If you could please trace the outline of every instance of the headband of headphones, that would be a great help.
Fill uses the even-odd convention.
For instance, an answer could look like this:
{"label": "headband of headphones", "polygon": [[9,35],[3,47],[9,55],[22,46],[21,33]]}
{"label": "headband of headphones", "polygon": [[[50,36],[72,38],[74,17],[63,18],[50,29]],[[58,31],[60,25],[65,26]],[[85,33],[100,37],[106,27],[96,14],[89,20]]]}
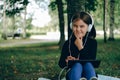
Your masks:
{"label": "headband of headphones", "polygon": [[[86,31],[90,32],[94,24],[94,22],[93,17],[90,15],[91,14],[84,12],[90,16],[92,22],[91,23],[90,25],[89,23],[88,30]],[[70,28],[72,29],[73,23],[72,25],[73,21],[72,23],[73,19],[73,16],[72,16],[70,24]],[[80,11],[80,13],[81,13],[81,12]]]}

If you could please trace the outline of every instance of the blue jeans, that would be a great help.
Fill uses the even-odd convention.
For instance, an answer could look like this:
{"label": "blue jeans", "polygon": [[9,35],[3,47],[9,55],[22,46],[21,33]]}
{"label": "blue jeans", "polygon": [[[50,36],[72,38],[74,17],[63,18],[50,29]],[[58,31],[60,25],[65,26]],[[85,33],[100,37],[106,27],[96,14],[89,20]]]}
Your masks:
{"label": "blue jeans", "polygon": [[83,65],[79,63],[75,63],[72,67],[70,71],[67,73],[67,77],[68,79],[66,80],[80,80],[81,77],[84,77],[88,79],[86,80],[90,80],[91,77],[96,77],[95,69],[94,68],[91,63],[88,62],[88,63],[83,64]]}

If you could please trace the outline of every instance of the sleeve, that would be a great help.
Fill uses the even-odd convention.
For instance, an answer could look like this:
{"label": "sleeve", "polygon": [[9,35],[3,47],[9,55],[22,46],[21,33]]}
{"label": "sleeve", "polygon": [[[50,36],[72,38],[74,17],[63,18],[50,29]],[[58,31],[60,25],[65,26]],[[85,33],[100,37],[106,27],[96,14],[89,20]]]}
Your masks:
{"label": "sleeve", "polygon": [[91,53],[91,58],[89,58],[95,60],[96,59],[97,49],[97,41],[94,39],[92,39],[90,43],[89,50],[90,55]]}
{"label": "sleeve", "polygon": [[62,49],[60,57],[58,64],[61,68],[64,68],[66,65],[66,61],[65,60],[67,57],[69,53],[68,48],[68,42],[65,42],[62,48]]}

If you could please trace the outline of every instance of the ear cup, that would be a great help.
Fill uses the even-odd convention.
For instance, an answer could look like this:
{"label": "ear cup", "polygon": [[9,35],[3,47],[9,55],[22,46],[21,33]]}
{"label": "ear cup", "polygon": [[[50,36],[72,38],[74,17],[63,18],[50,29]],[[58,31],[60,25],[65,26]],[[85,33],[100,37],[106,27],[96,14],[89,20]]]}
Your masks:
{"label": "ear cup", "polygon": [[70,24],[70,29],[72,29],[72,21]]}
{"label": "ear cup", "polygon": [[88,13],[86,13],[90,16],[91,20],[91,24],[89,24],[88,28],[88,32],[90,32],[94,24],[94,21],[92,16]]}
{"label": "ear cup", "polygon": [[91,24],[89,24],[88,28],[88,32],[90,32],[92,28],[93,25]]}

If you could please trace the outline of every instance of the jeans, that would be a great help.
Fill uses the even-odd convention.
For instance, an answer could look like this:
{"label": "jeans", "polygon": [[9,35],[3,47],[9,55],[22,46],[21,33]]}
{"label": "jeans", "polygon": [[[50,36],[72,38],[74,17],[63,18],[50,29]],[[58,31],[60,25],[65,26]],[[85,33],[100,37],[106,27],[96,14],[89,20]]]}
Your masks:
{"label": "jeans", "polygon": [[70,71],[68,72],[66,76],[67,76],[67,80],[80,80],[81,77],[84,77],[88,79],[86,80],[90,80],[91,77],[96,77],[95,69],[94,68],[91,63],[88,62],[88,63],[83,64],[83,65],[79,63],[75,63],[72,67]]}

